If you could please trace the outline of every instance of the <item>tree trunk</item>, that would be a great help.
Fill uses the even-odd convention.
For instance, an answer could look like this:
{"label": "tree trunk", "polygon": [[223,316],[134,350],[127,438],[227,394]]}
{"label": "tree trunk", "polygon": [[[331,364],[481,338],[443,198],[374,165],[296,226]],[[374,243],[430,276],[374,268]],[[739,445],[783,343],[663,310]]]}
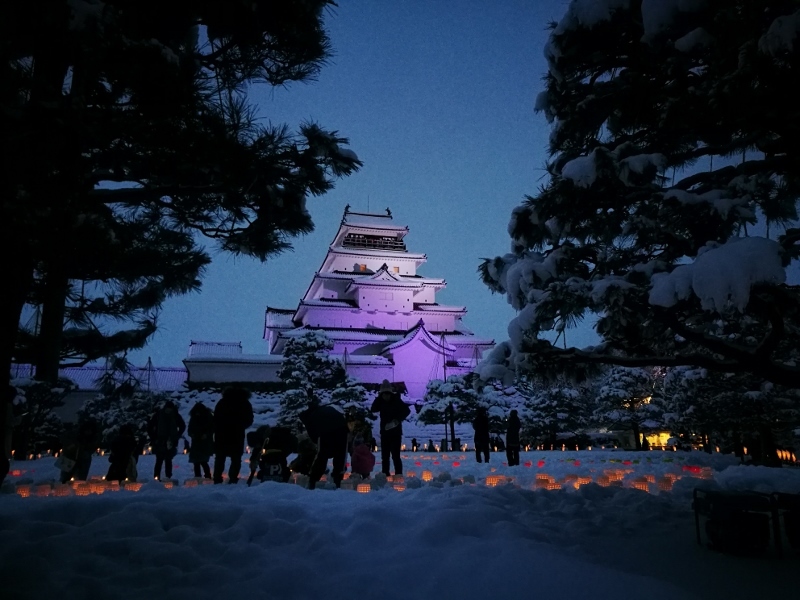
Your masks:
{"label": "tree trunk", "polygon": [[635,421],[631,422],[633,432],[635,445],[635,450],[641,450],[640,430],[639,423]]}
{"label": "tree trunk", "polygon": [[702,432],[701,436],[703,444],[703,450],[707,453],[711,454],[712,452],[710,441],[710,437],[708,433],[706,432]]}
{"label": "tree trunk", "polygon": [[[6,309],[2,311],[2,321],[0,333],[0,368],[2,372],[2,378],[1,382],[4,395],[10,381],[11,369],[22,311],[33,280],[33,263],[25,248],[8,244],[10,237],[4,237],[2,249],[3,256],[8,258],[4,262],[1,276],[4,284],[6,303]],[[0,425],[4,428],[0,430],[5,431],[6,410],[0,410]]]}
{"label": "tree trunk", "polygon": [[48,271],[45,278],[43,298],[41,327],[37,342],[37,348],[36,379],[53,383],[57,382],[61,355],[64,325],[65,305],[69,286],[69,282],[64,269],[54,260],[48,267]]}
{"label": "tree trunk", "polygon": [[451,451],[456,451],[459,449],[455,447],[456,440],[455,433],[455,422],[454,409],[452,403],[450,405],[450,412],[449,421],[450,431],[451,447]]}

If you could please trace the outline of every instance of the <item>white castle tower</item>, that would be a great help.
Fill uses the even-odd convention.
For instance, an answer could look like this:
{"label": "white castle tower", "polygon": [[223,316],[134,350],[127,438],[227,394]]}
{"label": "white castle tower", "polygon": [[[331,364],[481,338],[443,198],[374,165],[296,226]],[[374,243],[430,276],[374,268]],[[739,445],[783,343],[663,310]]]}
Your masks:
{"label": "white castle tower", "polygon": [[466,307],[439,305],[435,294],[446,287],[445,279],[420,276],[416,270],[427,261],[426,255],[408,251],[404,242],[409,228],[395,223],[389,210],[384,214],[352,213],[347,206],[339,229],[320,268],[315,275],[296,309],[266,308],[265,335],[269,353],[265,355],[244,355],[239,343],[191,342],[189,356],[184,360],[191,382],[276,382],[286,340],[309,331],[324,331],[334,343],[333,354],[345,364],[348,374],[367,384],[378,384],[384,379],[405,385],[410,400],[423,398],[428,380],[471,372],[484,351],[494,346],[493,340],[478,338],[462,324]]}

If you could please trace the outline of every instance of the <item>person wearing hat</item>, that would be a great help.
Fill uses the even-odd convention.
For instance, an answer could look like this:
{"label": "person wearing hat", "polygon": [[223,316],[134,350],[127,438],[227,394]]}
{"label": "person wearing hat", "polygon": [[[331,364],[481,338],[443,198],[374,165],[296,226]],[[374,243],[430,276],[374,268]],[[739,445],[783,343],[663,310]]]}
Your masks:
{"label": "person wearing hat", "polygon": [[390,476],[390,455],[394,466],[396,475],[402,475],[402,463],[400,454],[402,435],[402,422],[410,415],[410,409],[393,389],[391,384],[388,380],[384,379],[380,387],[378,395],[371,407],[371,412],[380,414],[380,429],[382,464],[382,471],[386,476]]}

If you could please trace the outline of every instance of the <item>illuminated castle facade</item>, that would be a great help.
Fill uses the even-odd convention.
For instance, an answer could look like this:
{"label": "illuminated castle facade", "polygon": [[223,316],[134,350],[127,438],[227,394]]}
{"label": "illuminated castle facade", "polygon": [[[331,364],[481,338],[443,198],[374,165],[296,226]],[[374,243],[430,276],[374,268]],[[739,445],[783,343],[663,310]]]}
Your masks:
{"label": "illuminated castle facade", "polygon": [[410,400],[423,398],[428,380],[471,372],[484,351],[494,346],[493,340],[478,338],[461,323],[466,307],[439,305],[435,294],[447,286],[444,279],[421,276],[416,270],[427,261],[427,255],[408,251],[405,243],[408,227],[394,222],[388,208],[385,215],[350,212],[348,207],[345,211],[340,227],[319,270],[315,274],[299,305],[293,309],[267,308],[264,337],[268,345],[268,355],[244,355],[240,343],[191,342],[189,355],[184,361],[192,383],[257,382],[277,381],[285,342],[308,331],[323,331],[334,343],[333,355],[342,361],[350,375],[365,383],[379,383],[384,379],[404,384]]}

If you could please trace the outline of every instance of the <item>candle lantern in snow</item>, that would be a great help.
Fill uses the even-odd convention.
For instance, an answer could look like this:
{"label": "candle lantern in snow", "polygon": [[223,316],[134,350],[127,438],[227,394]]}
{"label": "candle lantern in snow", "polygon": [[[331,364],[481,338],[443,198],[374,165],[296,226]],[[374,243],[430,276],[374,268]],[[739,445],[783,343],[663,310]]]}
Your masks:
{"label": "candle lantern in snow", "polygon": [[421,477],[423,481],[428,482],[433,480],[433,476],[432,472],[428,470],[424,470]]}
{"label": "candle lantern in snow", "polygon": [[72,495],[72,489],[69,485],[63,484],[56,484],[53,489],[52,495],[56,497],[66,497]]}
{"label": "candle lantern in snow", "polygon": [[368,483],[359,483],[357,487],[357,492],[360,493],[367,493],[371,492],[371,485]]}

